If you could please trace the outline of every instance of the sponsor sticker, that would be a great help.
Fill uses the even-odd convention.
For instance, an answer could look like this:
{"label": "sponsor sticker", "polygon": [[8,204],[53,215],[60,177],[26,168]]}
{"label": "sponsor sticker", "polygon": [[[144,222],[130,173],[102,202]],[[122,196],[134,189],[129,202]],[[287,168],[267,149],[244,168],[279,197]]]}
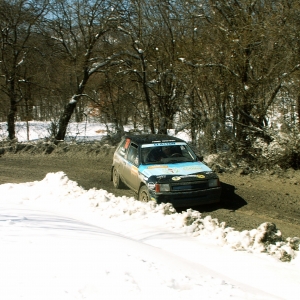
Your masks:
{"label": "sponsor sticker", "polygon": [[168,168],[168,166],[164,165],[152,165],[154,166],[149,166],[148,169],[152,169],[163,168]]}
{"label": "sponsor sticker", "polygon": [[167,171],[168,174],[175,174],[179,172],[179,170],[174,168],[169,168]]}
{"label": "sponsor sticker", "polygon": [[189,166],[183,167],[183,170],[202,170],[201,166],[197,165],[198,166]]}
{"label": "sponsor sticker", "polygon": [[197,178],[201,178],[201,179],[205,178],[205,175],[199,174],[195,176],[197,176]]}
{"label": "sponsor sticker", "polygon": [[165,146],[172,145],[176,145],[176,143],[171,141],[169,142],[163,142],[153,143],[154,146]]}

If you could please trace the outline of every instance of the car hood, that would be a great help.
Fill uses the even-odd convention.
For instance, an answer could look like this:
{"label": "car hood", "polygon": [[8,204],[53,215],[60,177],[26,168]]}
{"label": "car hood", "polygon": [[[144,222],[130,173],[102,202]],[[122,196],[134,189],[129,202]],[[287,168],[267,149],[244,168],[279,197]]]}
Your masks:
{"label": "car hood", "polygon": [[212,171],[211,169],[201,162],[185,162],[187,163],[165,164],[142,165],[138,168],[140,172],[147,177],[153,176],[168,175],[186,175],[204,172],[208,172]]}

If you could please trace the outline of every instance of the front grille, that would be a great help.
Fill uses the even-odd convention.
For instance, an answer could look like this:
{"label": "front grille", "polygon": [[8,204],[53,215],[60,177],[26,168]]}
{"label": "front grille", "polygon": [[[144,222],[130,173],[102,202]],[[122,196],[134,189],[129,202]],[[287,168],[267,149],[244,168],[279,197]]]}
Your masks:
{"label": "front grille", "polygon": [[208,187],[208,183],[207,181],[203,181],[199,182],[199,181],[197,182],[191,182],[173,183],[171,185],[171,191],[187,191],[200,190],[207,189]]}

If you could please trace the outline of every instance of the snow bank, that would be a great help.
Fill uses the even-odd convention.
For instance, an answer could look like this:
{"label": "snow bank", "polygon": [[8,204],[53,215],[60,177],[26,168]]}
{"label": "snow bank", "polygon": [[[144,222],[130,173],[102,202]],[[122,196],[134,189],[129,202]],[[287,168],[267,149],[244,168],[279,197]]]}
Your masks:
{"label": "snow bank", "polygon": [[92,211],[99,216],[112,219],[116,218],[124,220],[129,219],[139,219],[146,224],[150,224],[177,232],[221,246],[241,251],[245,251],[253,253],[265,253],[282,261],[290,261],[299,256],[299,238],[289,238],[284,241],[280,232],[273,223],[263,223],[256,229],[239,232],[230,227],[226,227],[226,224],[210,217],[202,218],[200,212],[190,209],[178,214],[171,204],[157,204],[153,202],[144,203],[128,197],[116,197],[112,194],[104,190],[91,189],[87,191],[82,188],[75,182],[71,180],[62,172],[57,173],[49,173],[43,180],[29,183],[15,184],[6,184],[0,185],[0,193],[2,201],[10,201],[13,203],[25,203],[29,201],[35,202],[39,205],[53,209],[58,205],[67,211],[71,208],[77,211]]}

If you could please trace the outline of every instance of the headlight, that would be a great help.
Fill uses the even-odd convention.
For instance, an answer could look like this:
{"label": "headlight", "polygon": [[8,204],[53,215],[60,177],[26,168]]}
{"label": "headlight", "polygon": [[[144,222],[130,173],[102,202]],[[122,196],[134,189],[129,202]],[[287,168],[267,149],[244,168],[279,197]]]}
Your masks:
{"label": "headlight", "polygon": [[209,179],[208,181],[208,185],[210,188],[219,186],[220,184],[219,183],[219,179]]}
{"label": "headlight", "polygon": [[170,185],[168,184],[155,184],[155,191],[158,192],[165,192],[170,191]]}

